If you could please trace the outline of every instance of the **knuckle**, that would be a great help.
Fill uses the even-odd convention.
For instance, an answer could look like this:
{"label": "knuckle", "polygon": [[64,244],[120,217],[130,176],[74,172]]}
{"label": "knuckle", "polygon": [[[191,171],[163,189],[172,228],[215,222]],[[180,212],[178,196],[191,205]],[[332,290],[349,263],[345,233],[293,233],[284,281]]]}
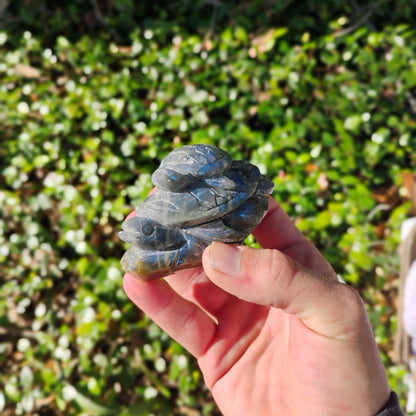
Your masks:
{"label": "knuckle", "polygon": [[283,309],[286,307],[285,300],[289,291],[293,290],[293,285],[297,275],[298,269],[294,261],[282,252],[272,249],[267,249],[262,251],[262,256],[259,256],[259,263],[257,269],[260,270],[260,277],[263,281],[266,288],[265,292],[271,301],[271,306]]}

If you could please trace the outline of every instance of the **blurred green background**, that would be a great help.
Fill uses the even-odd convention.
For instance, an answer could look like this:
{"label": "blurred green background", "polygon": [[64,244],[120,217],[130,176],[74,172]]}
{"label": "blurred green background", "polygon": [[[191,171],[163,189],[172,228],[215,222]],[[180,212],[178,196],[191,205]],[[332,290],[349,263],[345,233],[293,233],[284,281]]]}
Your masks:
{"label": "blurred green background", "polygon": [[0,0],[0,411],[2,415],[219,415],[193,358],[130,303],[122,289],[122,273],[119,260],[125,248],[117,236],[123,218],[145,198],[152,186],[149,176],[171,149],[190,143],[209,143],[221,146],[237,158],[249,160],[275,181],[275,195],[302,231],[321,249],[345,281],[358,289],[365,300],[392,386],[405,401],[404,369],[394,364],[393,344],[396,327],[400,226],[411,210],[408,193],[416,163],[416,1],[291,0],[269,1],[182,0],[173,1],[94,0],[88,1]]}

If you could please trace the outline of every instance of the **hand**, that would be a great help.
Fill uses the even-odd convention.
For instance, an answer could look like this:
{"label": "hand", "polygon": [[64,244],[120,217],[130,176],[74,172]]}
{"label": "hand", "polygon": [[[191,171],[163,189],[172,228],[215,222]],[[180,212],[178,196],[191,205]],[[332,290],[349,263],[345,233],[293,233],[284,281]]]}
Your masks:
{"label": "hand", "polygon": [[382,364],[362,300],[352,288],[338,282],[335,272],[314,246],[304,237],[274,200],[270,199],[269,212],[253,234],[264,249],[231,246],[216,242],[206,249],[203,256],[203,268],[183,270],[162,280],[142,281],[129,272],[124,277],[124,289],[132,301],[197,358],[206,383],[224,415],[305,415],[310,416],[375,415],[389,398],[390,390],[384,368]]}

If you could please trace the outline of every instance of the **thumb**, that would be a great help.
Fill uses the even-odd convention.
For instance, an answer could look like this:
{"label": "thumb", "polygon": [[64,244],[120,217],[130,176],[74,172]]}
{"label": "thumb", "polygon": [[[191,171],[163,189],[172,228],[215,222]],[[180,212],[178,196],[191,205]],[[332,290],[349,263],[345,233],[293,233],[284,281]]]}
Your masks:
{"label": "thumb", "polygon": [[244,246],[234,246],[221,243],[214,243],[203,252],[203,267],[209,279],[218,286],[229,293],[243,300],[270,307],[278,308],[299,319],[312,330],[322,335],[341,339],[350,338],[352,334],[358,335],[369,330],[364,304],[356,291],[347,285],[334,281],[333,275],[328,277],[315,274],[297,263],[279,250],[271,249],[255,249]]}

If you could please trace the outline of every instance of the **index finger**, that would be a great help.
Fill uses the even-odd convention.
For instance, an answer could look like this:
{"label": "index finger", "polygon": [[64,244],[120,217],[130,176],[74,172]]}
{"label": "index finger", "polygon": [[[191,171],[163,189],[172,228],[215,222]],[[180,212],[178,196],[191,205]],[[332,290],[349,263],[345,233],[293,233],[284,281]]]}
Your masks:
{"label": "index finger", "polygon": [[336,273],[319,251],[302,233],[295,225],[290,218],[277,201],[270,197],[268,211],[261,223],[257,226],[253,233],[254,237],[263,248],[276,249],[284,253],[303,266],[320,274],[330,277],[336,277]]}

